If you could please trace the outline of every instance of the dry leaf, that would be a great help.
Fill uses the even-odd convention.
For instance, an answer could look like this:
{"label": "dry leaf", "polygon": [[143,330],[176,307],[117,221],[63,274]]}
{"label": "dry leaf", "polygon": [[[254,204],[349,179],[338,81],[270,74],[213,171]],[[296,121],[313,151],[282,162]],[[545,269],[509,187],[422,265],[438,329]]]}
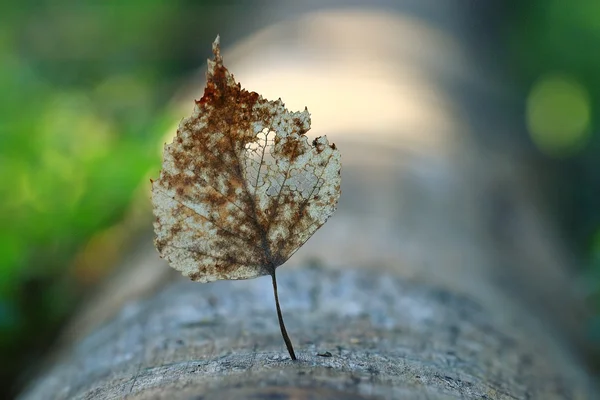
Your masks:
{"label": "dry leaf", "polygon": [[207,85],[201,99],[197,100],[191,117],[182,120],[173,143],[165,145],[163,167],[159,178],[152,185],[156,237],[155,244],[160,254],[173,267],[195,281],[206,282],[222,279],[246,279],[271,274],[280,325],[290,356],[296,359],[284,326],[278,300],[275,272],[328,218],[335,210],[340,193],[340,152],[323,136],[310,142],[305,135],[310,127],[310,115],[306,109],[302,112],[288,112],[281,100],[268,101],[256,93],[243,90],[224,66],[217,38],[213,44],[214,61],[208,60]]}

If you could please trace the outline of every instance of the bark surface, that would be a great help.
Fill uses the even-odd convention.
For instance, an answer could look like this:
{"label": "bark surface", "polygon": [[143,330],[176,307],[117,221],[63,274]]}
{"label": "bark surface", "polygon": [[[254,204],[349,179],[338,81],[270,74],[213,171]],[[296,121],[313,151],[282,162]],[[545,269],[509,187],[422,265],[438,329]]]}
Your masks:
{"label": "bark surface", "polygon": [[298,361],[290,361],[282,341],[274,309],[271,283],[268,277],[240,282],[218,282],[204,285],[177,280],[150,298],[130,303],[109,322],[75,345],[68,357],[61,362],[26,395],[23,399],[141,399],[256,398],[396,398],[427,399],[458,398],[481,399],[568,399],[585,398],[586,386],[583,373],[566,357],[560,357],[546,332],[518,315],[485,308],[470,298],[387,274],[358,270],[339,271],[320,267],[304,267],[280,273],[281,300],[287,325],[295,344]]}

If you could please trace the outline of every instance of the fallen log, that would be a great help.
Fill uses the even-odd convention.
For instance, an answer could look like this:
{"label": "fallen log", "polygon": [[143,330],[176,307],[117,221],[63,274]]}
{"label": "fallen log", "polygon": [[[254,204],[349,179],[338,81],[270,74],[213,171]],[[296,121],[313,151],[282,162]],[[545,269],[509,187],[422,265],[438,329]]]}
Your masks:
{"label": "fallen log", "polygon": [[[454,98],[439,86],[435,97],[428,97],[427,80],[450,80],[465,88],[459,98],[494,98],[496,88],[466,67],[451,49],[453,42],[406,19],[383,12],[344,11],[307,16],[266,30],[239,46],[236,54],[253,54],[250,60],[267,60],[270,54],[279,54],[280,68],[269,59],[269,82],[277,82],[276,72],[293,65],[307,71],[323,70],[320,47],[335,66],[331,71],[354,71],[347,82],[336,72],[326,82],[342,92],[365,93],[351,87],[358,75],[363,80],[381,76],[390,93],[403,90],[405,96],[367,99],[372,108],[370,118],[329,118],[328,132],[343,153],[342,195],[338,212],[289,262],[278,270],[280,298],[288,330],[299,360],[291,362],[280,336],[269,277],[247,281],[200,284],[184,281],[159,260],[148,236],[64,333],[61,349],[43,374],[33,380],[21,399],[224,399],[228,398],[351,399],[388,398],[433,399],[452,398],[487,399],[591,399],[594,392],[582,358],[584,310],[569,281],[567,253],[529,187],[535,177],[502,135],[515,126],[490,117],[494,102],[444,102]],[[350,56],[342,43],[322,42],[323,37],[348,39],[357,25],[377,38],[366,42],[354,37],[357,54]],[[257,91],[233,62],[232,69],[246,86]],[[477,110],[467,125],[458,110]],[[420,38],[398,46],[396,37]],[[483,126],[490,137],[473,139]],[[364,124],[379,116],[386,124]],[[304,86],[311,82],[311,73],[297,84]],[[317,132],[319,111],[317,106],[313,123]],[[352,66],[367,66],[366,70],[351,70]],[[366,88],[380,87],[370,80]],[[400,70],[398,76],[382,75]],[[389,104],[398,106],[386,114]]]}

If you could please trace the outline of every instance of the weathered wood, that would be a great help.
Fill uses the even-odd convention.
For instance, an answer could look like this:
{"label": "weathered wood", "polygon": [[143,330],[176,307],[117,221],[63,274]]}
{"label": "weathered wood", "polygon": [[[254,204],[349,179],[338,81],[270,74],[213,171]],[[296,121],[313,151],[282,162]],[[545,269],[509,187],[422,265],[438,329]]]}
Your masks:
{"label": "weathered wood", "polygon": [[69,355],[23,399],[41,399],[50,394],[57,399],[151,399],[224,398],[227,392],[234,398],[246,398],[255,390],[267,390],[271,393],[290,393],[288,388],[304,388],[316,398],[317,389],[330,390],[342,399],[353,393],[358,398],[426,398],[551,399],[584,398],[586,385],[582,372],[567,357],[556,354],[556,345],[545,332],[521,315],[510,313],[510,301],[505,304],[509,317],[483,307],[469,298],[386,274],[357,270],[340,271],[316,267],[306,267],[282,272],[280,276],[281,299],[287,324],[295,344],[299,361],[290,361],[280,336],[269,279],[205,284],[177,281],[153,297],[128,304],[116,317],[75,346]]}

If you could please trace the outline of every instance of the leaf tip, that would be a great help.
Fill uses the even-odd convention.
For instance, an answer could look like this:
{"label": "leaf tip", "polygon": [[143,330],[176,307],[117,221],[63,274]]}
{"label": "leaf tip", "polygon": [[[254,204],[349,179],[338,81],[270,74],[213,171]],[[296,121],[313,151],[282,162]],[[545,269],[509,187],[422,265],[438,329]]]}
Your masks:
{"label": "leaf tip", "polygon": [[215,61],[217,61],[217,62],[221,59],[220,50],[220,35],[217,35],[212,45],[212,51],[215,57]]}

